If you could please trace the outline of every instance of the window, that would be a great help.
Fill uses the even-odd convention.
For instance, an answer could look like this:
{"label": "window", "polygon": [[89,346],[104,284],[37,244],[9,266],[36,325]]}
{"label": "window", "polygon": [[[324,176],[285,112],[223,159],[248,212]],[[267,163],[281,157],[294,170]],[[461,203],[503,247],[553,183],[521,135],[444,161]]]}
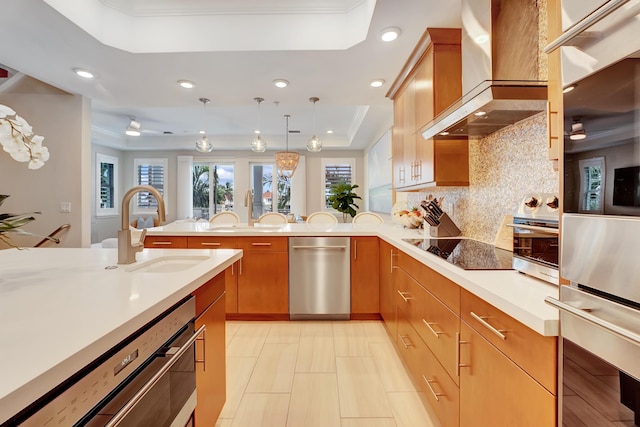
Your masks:
{"label": "window", "polygon": [[257,218],[264,213],[274,211],[282,213],[286,215],[291,211],[291,177],[287,177],[273,172],[277,169],[274,163],[251,163],[251,188],[253,196],[253,218]]}
{"label": "window", "polygon": [[[160,192],[165,202],[165,210],[168,205],[167,194],[168,194],[166,181],[168,166],[168,159],[134,159],[134,174],[137,181],[137,185],[150,185]],[[155,213],[158,209],[158,203],[154,196],[148,192],[138,192],[136,196],[136,201],[134,209],[134,214],[147,213]]]}
{"label": "window", "polygon": [[604,157],[595,158],[579,161],[579,167],[581,175],[581,185],[580,189],[581,199],[579,210],[580,213],[588,213],[603,214],[603,200],[602,193],[604,186],[605,168]]}
{"label": "window", "polygon": [[194,162],[192,171],[193,183],[193,213],[194,217],[208,219],[213,215],[219,212],[234,210],[234,164],[229,164],[221,165],[210,162]]}
{"label": "window", "polygon": [[97,197],[96,216],[118,215],[118,201],[119,197],[118,190],[118,159],[115,157],[97,153],[96,158],[96,193]]}
{"label": "window", "polygon": [[330,189],[332,185],[337,184],[342,181],[351,184],[356,184],[352,181],[355,179],[355,159],[351,158],[347,159],[322,159],[322,170],[324,175],[323,180],[323,190],[324,200],[323,204],[326,209],[332,209],[331,205],[328,201],[328,197],[330,196]]}

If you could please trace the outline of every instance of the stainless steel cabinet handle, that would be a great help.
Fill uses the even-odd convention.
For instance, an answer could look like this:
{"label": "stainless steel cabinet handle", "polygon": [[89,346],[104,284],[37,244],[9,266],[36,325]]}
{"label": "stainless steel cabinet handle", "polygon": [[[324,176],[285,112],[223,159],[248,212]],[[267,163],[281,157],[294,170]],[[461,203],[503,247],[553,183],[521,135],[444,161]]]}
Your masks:
{"label": "stainless steel cabinet handle", "polygon": [[503,340],[506,340],[507,337],[503,334],[504,330],[499,330],[494,327],[487,322],[488,317],[484,316],[480,316],[474,313],[475,312],[470,312],[471,316],[479,322],[497,336]]}
{"label": "stainless steel cabinet handle", "polygon": [[204,246],[219,246],[222,244],[218,242],[202,242],[201,245]]}
{"label": "stainless steel cabinet handle", "polygon": [[416,162],[417,164],[416,171],[417,169],[416,178],[418,179],[422,179],[422,160],[420,160]]}
{"label": "stainless steel cabinet handle", "polygon": [[548,54],[567,43],[589,28],[628,2],[630,0],[610,0],[610,1],[598,9],[570,28],[560,36],[544,48],[544,52]]}
{"label": "stainless steel cabinet handle", "polygon": [[404,301],[405,302],[409,302],[409,300],[413,300],[415,298],[408,296],[410,297],[408,297],[404,295],[409,293],[405,291],[403,291],[397,290],[398,294],[401,296]]}
{"label": "stainless steel cabinet handle", "polygon": [[437,323],[429,322],[428,322],[424,319],[422,319],[422,321],[433,334],[439,339],[439,335],[444,334],[444,332],[439,332],[435,331],[431,325],[435,325]]}
{"label": "stainless steel cabinet handle", "polygon": [[404,183],[405,181],[405,169],[404,167],[400,167],[398,173],[398,179],[400,183]]}
{"label": "stainless steel cabinet handle", "polygon": [[[407,349],[410,347],[415,347],[415,346],[407,336],[398,335],[405,349]],[[409,344],[406,343],[405,339],[409,341]]]}
{"label": "stainless steel cabinet handle", "polygon": [[348,247],[346,246],[318,246],[310,245],[308,246],[292,246],[293,249],[345,249]]}
{"label": "stainless steel cabinet handle", "polygon": [[232,276],[236,273],[234,273],[234,268],[235,264],[234,262],[231,266],[231,274]]}
{"label": "stainless steel cabinet handle", "polygon": [[439,401],[439,397],[441,396],[445,396],[445,394],[443,393],[436,393],[432,386],[431,387],[431,383],[435,383],[438,381],[433,380],[429,380],[424,376],[426,375],[422,375],[422,377],[427,386],[432,394],[436,400],[437,401]]}
{"label": "stainless steel cabinet handle", "polygon": [[[206,373],[206,329],[202,331],[202,338],[196,338],[196,341],[202,341],[203,347],[203,358],[201,359],[196,359],[195,362],[198,363],[202,363],[204,373],[205,371]],[[203,325],[204,328],[207,325]]]}
{"label": "stainless steel cabinet handle", "polygon": [[252,246],[271,246],[271,243],[267,242],[252,242]]}
{"label": "stainless steel cabinet handle", "polygon": [[636,345],[640,345],[640,335],[621,327],[611,323],[585,311],[574,307],[551,297],[545,297],[545,303],[585,321],[590,323],[629,342]]}
{"label": "stainless steel cabinet handle", "polygon": [[239,275],[242,275],[243,271],[243,264],[242,257],[239,262]]}
{"label": "stainless steel cabinet handle", "polygon": [[354,260],[357,260],[357,240],[354,240]]}
{"label": "stainless steel cabinet handle", "polygon": [[131,411],[135,406],[172,367],[206,329],[206,325],[203,325],[188,339],[186,343],[179,348],[173,355],[153,376],[122,408],[106,425],[105,427],[113,427],[118,425]]}
{"label": "stainless steel cabinet handle", "polygon": [[472,365],[468,364],[462,364],[460,360],[460,346],[463,344],[470,344],[470,342],[468,341],[461,341],[460,338],[460,334],[458,331],[456,334],[456,374],[459,378],[460,374],[460,368],[463,367],[469,367]]}
{"label": "stainless steel cabinet handle", "polygon": [[155,241],[151,244],[156,245],[172,245],[172,242],[170,241]]}
{"label": "stainless steel cabinet handle", "polygon": [[554,234],[558,235],[560,231],[556,228],[549,228],[545,227],[535,226],[520,224],[507,224],[508,227],[519,228],[520,228],[533,231],[537,231],[550,234]]}

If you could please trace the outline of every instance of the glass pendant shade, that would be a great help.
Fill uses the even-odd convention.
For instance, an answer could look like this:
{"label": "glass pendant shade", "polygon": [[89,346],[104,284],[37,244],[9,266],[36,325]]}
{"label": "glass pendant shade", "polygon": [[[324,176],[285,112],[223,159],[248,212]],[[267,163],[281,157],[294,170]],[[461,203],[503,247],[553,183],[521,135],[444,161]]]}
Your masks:
{"label": "glass pendant shade", "polygon": [[315,112],[315,103],[320,99],[317,97],[312,97],[308,99],[313,103],[313,135],[307,143],[307,150],[310,152],[320,152],[322,149],[322,143],[316,135]]}
{"label": "glass pendant shade", "polygon": [[322,143],[316,135],[313,135],[309,140],[307,143],[307,150],[310,152],[317,152],[321,151],[322,147]]}
{"label": "glass pendant shade", "polygon": [[206,136],[207,135],[202,135],[196,142],[195,146],[197,151],[203,153],[207,153],[212,151],[213,147]]}
{"label": "glass pendant shade", "polygon": [[300,156],[298,152],[292,152],[288,150],[288,138],[289,130],[288,121],[291,115],[285,115],[286,121],[286,135],[285,133],[286,146],[285,151],[282,151],[275,153],[275,158],[278,170],[281,176],[292,177],[298,165]]}
{"label": "glass pendant shade", "polygon": [[254,139],[251,144],[251,149],[253,152],[262,153],[266,151],[266,143],[259,134]]}
{"label": "glass pendant shade", "polygon": [[[197,151],[203,153],[208,153],[213,150],[213,146],[207,137],[205,132],[203,130],[201,135],[196,141],[195,146]],[[210,102],[210,100],[206,98],[199,98],[199,100],[203,105],[203,125],[206,120],[206,104]]]}
{"label": "glass pendant shade", "polygon": [[260,120],[261,116],[260,111],[260,105],[264,100],[263,98],[257,97],[253,99],[258,105],[258,130],[254,131],[257,133],[251,144],[251,149],[253,152],[262,153],[266,151],[267,144],[265,140],[260,136]]}

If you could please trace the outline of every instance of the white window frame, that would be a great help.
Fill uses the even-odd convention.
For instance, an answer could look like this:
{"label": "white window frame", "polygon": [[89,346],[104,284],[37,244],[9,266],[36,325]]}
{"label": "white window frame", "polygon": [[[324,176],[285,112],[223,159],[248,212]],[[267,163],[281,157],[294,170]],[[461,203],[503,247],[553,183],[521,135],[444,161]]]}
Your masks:
{"label": "white window frame", "polygon": [[354,183],[356,176],[356,158],[321,158],[321,169],[320,186],[321,202],[322,210],[334,213],[339,212],[331,207],[327,207],[326,204],[325,192],[326,184],[325,177],[326,179],[326,166],[330,165],[341,164],[347,164],[351,166],[351,172],[352,180],[351,184],[355,184]]}
{"label": "white window frame", "polygon": [[[162,194],[165,206],[165,216],[167,213],[169,188],[168,183],[168,158],[134,158],[133,178],[135,185],[141,185],[138,179],[138,169],[140,165],[162,166],[164,170],[163,175],[164,179],[163,184],[163,194]],[[137,195],[134,195],[134,204],[133,215],[143,215],[156,214],[156,209],[141,208],[138,206],[137,199],[138,201]]]}
{"label": "white window frame", "polygon": [[[96,153],[96,217],[115,216],[119,215],[119,182],[118,177],[119,173],[118,168],[118,158],[116,157],[100,153]],[[104,163],[113,165],[113,208],[102,208],[101,205],[102,202],[101,197],[101,167]]]}

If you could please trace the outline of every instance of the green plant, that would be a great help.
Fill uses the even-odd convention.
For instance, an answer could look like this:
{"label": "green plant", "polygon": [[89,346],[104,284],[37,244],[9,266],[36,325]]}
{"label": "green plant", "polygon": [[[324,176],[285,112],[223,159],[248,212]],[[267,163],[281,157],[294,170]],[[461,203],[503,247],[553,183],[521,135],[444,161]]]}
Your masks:
{"label": "green plant", "polygon": [[354,199],[360,199],[362,198],[351,190],[360,187],[356,184],[350,184],[344,181],[340,181],[339,183],[331,185],[330,190],[330,194],[327,200],[333,208],[342,213],[345,223],[347,214],[353,217],[357,214],[355,209],[360,207],[354,203]]}

